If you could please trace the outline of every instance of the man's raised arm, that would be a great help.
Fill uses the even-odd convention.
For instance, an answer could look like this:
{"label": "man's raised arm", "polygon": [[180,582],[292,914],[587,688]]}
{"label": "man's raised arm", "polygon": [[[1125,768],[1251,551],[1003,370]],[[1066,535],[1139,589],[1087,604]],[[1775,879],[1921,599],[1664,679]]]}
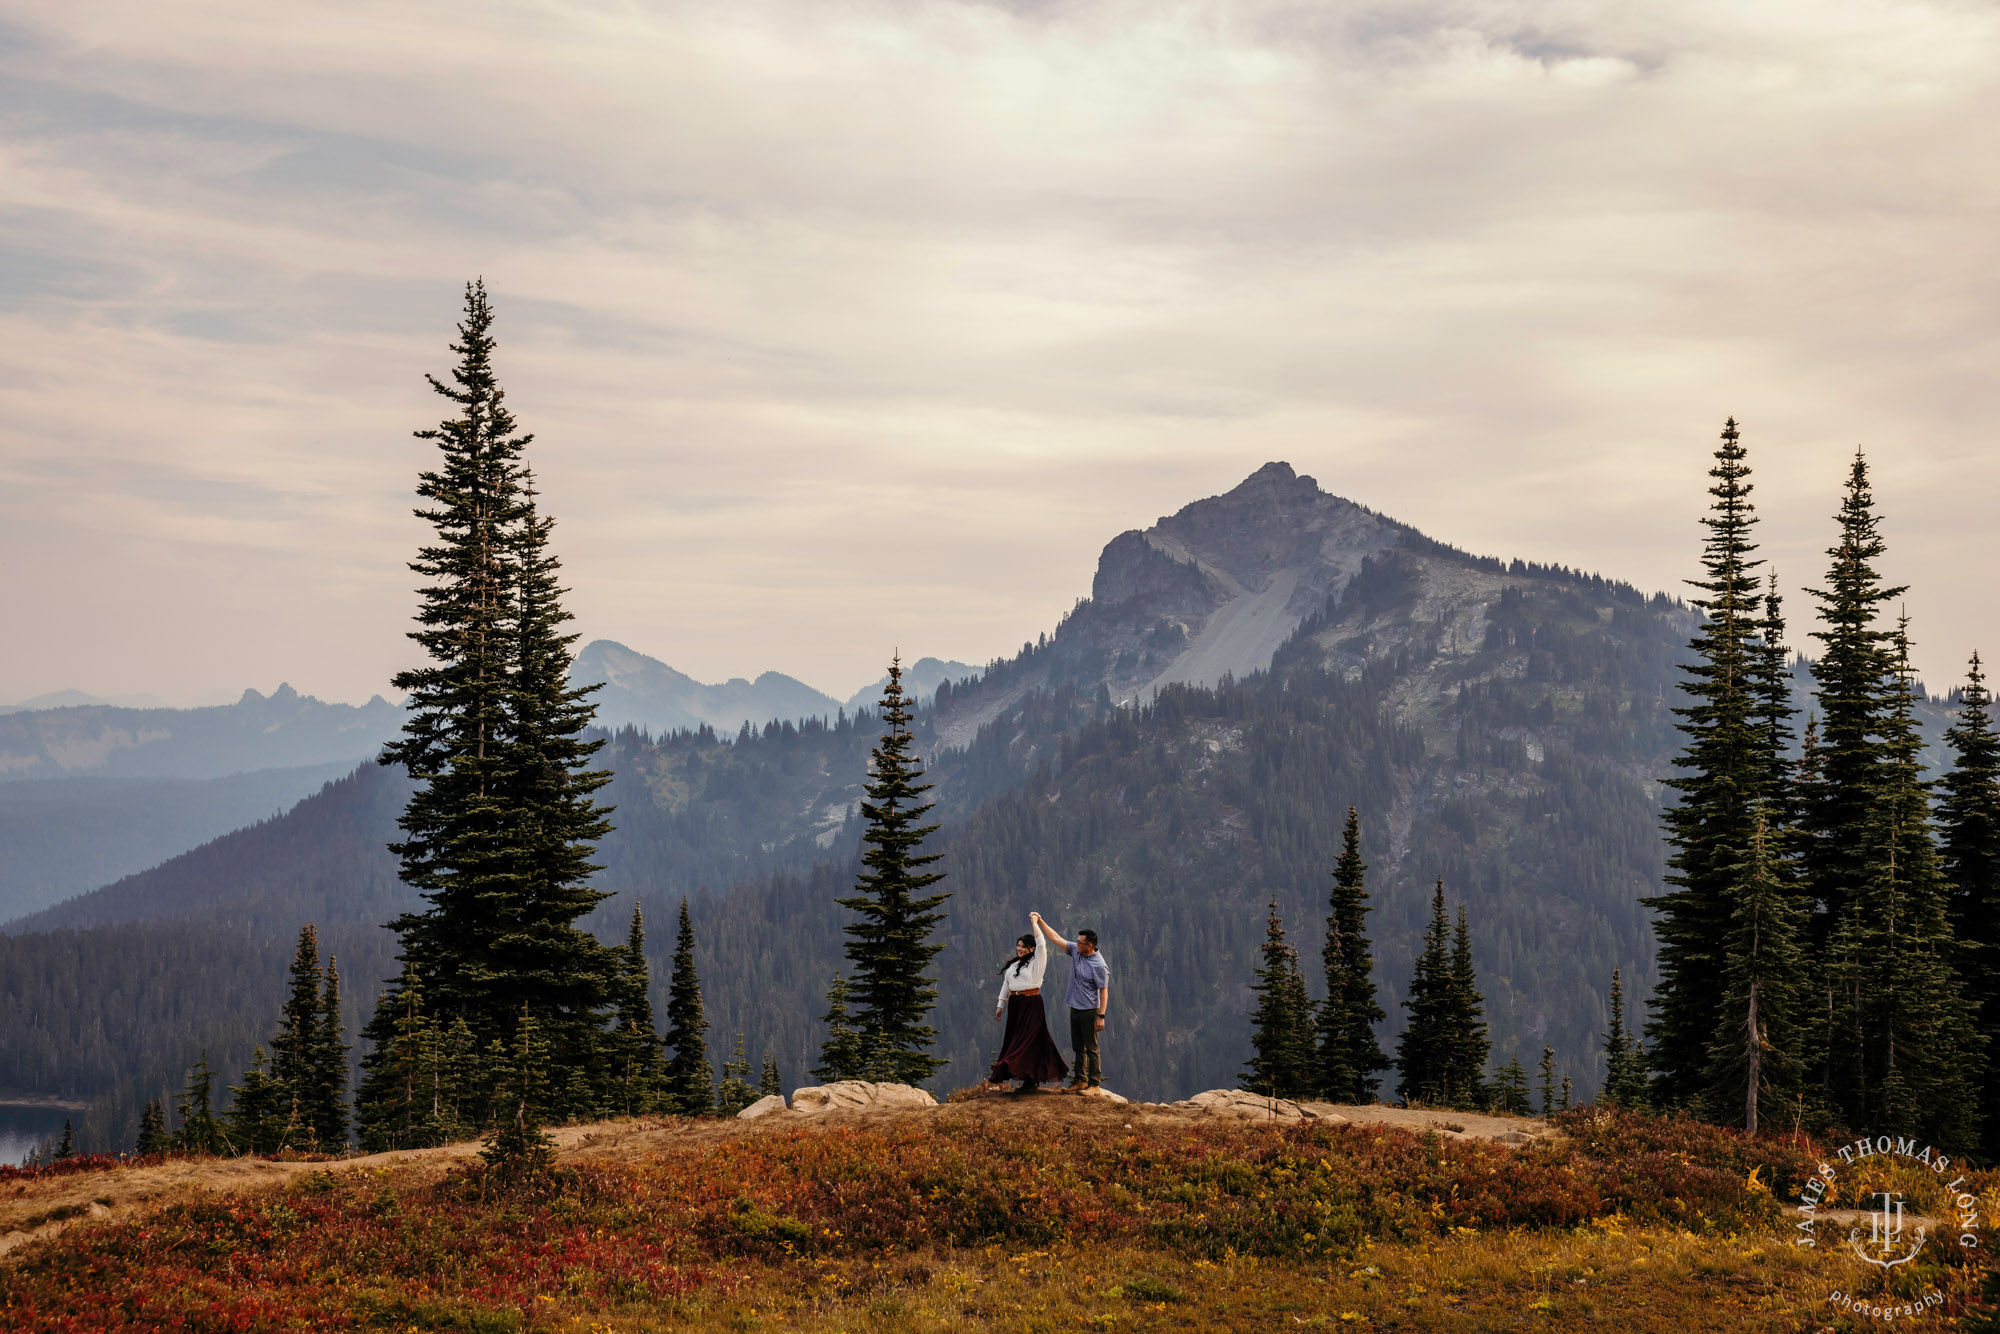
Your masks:
{"label": "man's raised arm", "polygon": [[1059,949],[1066,952],[1070,949],[1070,942],[1061,937],[1044,919],[1037,917],[1036,923],[1043,934]]}

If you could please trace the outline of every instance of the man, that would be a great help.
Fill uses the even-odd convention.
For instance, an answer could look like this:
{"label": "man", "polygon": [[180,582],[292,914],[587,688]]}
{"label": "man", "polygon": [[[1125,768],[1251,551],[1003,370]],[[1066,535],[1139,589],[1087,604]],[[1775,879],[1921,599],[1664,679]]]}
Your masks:
{"label": "man", "polygon": [[1071,1080],[1065,1087],[1068,1092],[1101,1087],[1101,1071],[1098,1034],[1103,1030],[1108,1006],[1109,968],[1098,948],[1096,931],[1082,928],[1075,943],[1065,940],[1044,920],[1036,921],[1041,932],[1073,961],[1066,999],[1069,1007],[1074,1066]]}

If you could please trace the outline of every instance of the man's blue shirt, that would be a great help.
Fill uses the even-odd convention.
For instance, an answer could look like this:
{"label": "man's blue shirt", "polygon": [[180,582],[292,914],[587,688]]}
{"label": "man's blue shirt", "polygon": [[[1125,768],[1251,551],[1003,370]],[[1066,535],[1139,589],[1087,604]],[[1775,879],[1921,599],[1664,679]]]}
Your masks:
{"label": "man's blue shirt", "polygon": [[1081,954],[1076,943],[1071,941],[1066,950],[1073,962],[1066,998],[1068,1008],[1097,1010],[1101,990],[1109,986],[1109,969],[1101,950],[1087,956]]}

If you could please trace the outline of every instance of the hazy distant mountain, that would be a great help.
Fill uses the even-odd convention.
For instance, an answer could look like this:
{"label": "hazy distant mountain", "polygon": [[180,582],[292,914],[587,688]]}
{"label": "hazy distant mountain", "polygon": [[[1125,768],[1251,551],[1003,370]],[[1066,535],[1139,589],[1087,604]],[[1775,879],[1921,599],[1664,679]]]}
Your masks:
{"label": "hazy distant mountain", "polygon": [[[955,683],[980,676],[982,669],[956,661],[945,661],[932,657],[923,657],[903,668],[903,685],[906,694],[920,703],[931,701],[940,684],[948,681]],[[864,708],[874,710],[889,679],[886,671],[879,679],[855,694],[846,703],[845,708],[850,715]]]}
{"label": "hazy distant mountain", "polygon": [[0,715],[0,781],[79,776],[207,779],[261,769],[289,768],[357,760],[373,755],[401,727],[402,711],[377,695],[361,706],[325,703],[282,684],[269,697],[248,689],[235,704],[192,709],[133,708],[96,704],[22,711]]}
{"label": "hazy distant mountain", "polygon": [[165,702],[152,695],[132,695],[109,698],[98,697],[79,690],[66,689],[41,695],[13,704],[0,704],[0,714],[91,705],[107,705],[130,708],[150,709],[168,707]]}
{"label": "hazy distant mountain", "polygon": [[[599,725],[612,729],[632,725],[662,736],[675,730],[694,730],[705,724],[719,733],[735,734],[746,721],[756,728],[771,720],[833,719],[843,706],[849,714],[876,702],[887,676],[843,703],[782,673],[765,672],[753,681],[737,677],[716,685],[703,684],[658,660],[607,639],[588,643],[575,659],[570,679],[577,684],[604,683],[594,697]],[[977,668],[927,657],[907,668],[905,679],[921,699],[928,699],[941,681],[977,675]]]}
{"label": "hazy distant mountain", "polygon": [[27,914],[156,865],[229,832],[279,814],[354,768],[352,760],[327,764],[244,773],[212,779],[74,777],[0,783],[0,921]]}

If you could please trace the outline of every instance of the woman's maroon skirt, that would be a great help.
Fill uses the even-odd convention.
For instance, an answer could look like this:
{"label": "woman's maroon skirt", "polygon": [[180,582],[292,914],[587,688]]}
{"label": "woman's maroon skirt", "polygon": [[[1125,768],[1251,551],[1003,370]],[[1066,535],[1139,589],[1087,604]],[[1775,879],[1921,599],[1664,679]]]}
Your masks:
{"label": "woman's maroon skirt", "polygon": [[1068,1074],[1068,1068],[1048,1030],[1041,996],[1014,995],[1009,998],[1001,1053],[992,1068],[991,1079],[997,1083],[1015,1079],[1049,1083],[1058,1082]]}

